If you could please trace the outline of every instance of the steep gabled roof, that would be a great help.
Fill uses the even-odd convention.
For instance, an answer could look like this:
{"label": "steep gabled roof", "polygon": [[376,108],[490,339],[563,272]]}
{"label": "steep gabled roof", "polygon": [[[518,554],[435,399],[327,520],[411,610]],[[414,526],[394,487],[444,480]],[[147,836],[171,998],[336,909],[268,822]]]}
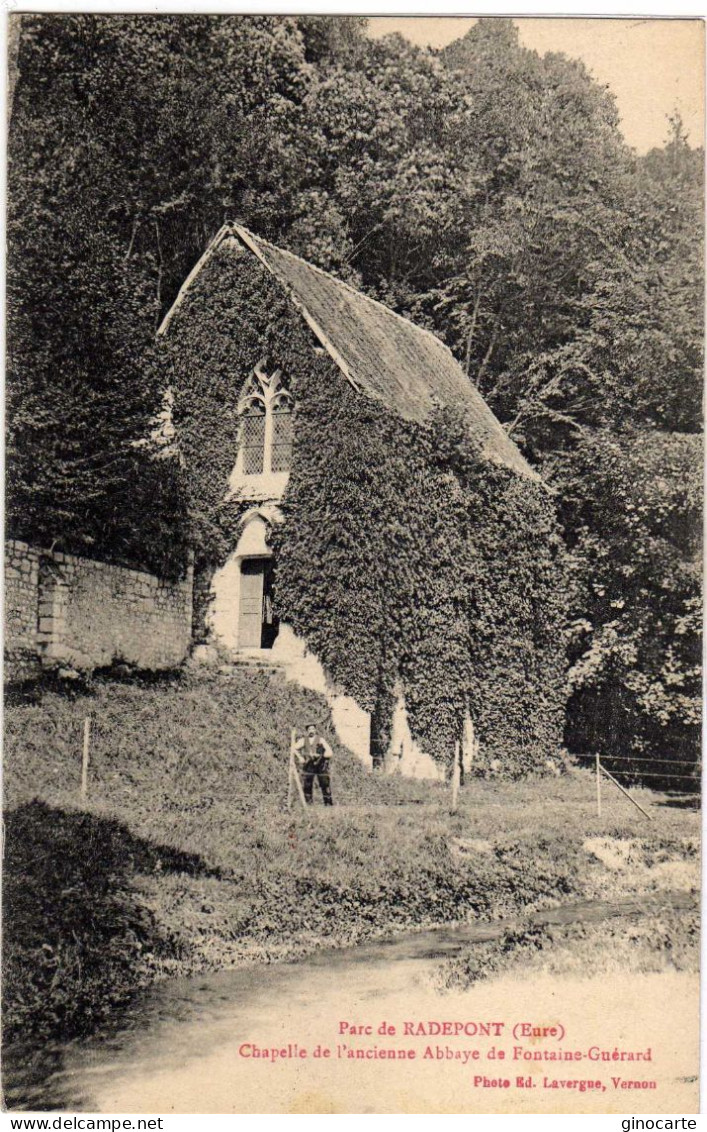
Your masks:
{"label": "steep gabled roof", "polygon": [[435,404],[458,408],[467,418],[471,434],[478,439],[485,457],[533,480],[538,478],[444,344],[438,338],[369,297],[299,257],[264,241],[239,225],[225,225],[190,274],[158,331],[163,335],[181,301],[208,260],[226,238],[237,239],[256,256],[289,293],[295,305],[332,358],[353,386],[378,399],[404,419],[424,423]]}

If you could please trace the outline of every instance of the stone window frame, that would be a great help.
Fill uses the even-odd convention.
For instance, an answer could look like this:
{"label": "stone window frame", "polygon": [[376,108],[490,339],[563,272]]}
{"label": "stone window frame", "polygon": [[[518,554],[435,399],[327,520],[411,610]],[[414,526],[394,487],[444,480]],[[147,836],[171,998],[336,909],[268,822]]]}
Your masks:
{"label": "stone window frame", "polygon": [[257,363],[241,397],[238,407],[238,414],[243,422],[250,413],[256,419],[264,419],[262,467],[255,471],[248,471],[245,466],[244,428],[242,425],[239,440],[238,466],[241,475],[247,478],[289,472],[289,459],[287,468],[273,468],[273,453],[277,446],[276,441],[275,418],[279,415],[291,414],[293,410],[293,399],[283,380],[282,372],[278,367],[271,375],[266,372],[267,359],[263,358]]}

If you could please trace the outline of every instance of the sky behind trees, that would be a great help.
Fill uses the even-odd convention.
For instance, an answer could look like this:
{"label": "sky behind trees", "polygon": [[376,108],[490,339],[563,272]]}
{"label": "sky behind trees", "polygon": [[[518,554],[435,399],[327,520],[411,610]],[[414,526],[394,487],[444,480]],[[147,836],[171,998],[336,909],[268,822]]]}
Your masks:
{"label": "sky behind trees", "polygon": [[[516,20],[522,44],[541,53],[560,52],[583,60],[598,82],[609,86],[616,97],[625,140],[641,154],[665,143],[668,130],[667,117],[677,109],[680,113],[691,144],[701,146],[704,130],[704,24],[696,19],[565,19],[548,17],[542,19],[522,18]],[[370,19],[369,34],[375,37],[397,31],[416,44],[441,47],[464,35],[477,20],[465,17],[383,17]]]}

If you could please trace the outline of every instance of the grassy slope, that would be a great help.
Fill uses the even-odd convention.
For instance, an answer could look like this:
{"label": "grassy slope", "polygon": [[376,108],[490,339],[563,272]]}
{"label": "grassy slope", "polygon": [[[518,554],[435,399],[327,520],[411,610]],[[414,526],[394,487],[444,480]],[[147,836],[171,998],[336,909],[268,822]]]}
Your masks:
{"label": "grassy slope", "polygon": [[700,912],[696,907],[684,910],[679,917],[667,915],[665,910],[636,919],[622,916],[599,923],[578,923],[549,927],[544,925],[510,928],[497,940],[467,948],[461,955],[442,964],[438,974],[438,984],[441,989],[466,988],[474,983],[504,974],[522,974],[523,979],[537,975],[568,975],[581,978],[595,978],[598,970],[606,977],[674,971],[698,973],[700,965]]}
{"label": "grassy slope", "polygon": [[[88,1031],[121,1006],[132,991],[161,976],[240,962],[276,959],[393,930],[446,921],[499,916],[530,906],[633,888],[640,872],[606,868],[601,839],[629,838],[661,858],[684,859],[695,851],[699,818],[691,811],[655,806],[649,842],[645,820],[619,796],[605,796],[603,819],[596,818],[592,780],[586,774],[515,784],[474,781],[462,790],[459,813],[450,816],[448,792],[442,787],[374,776],[335,742],[334,810],[285,811],[289,729],[313,717],[328,727],[328,712],[323,698],[264,674],[238,673],[230,677],[190,676],[142,684],[98,683],[90,694],[46,692],[6,708],[5,796],[7,829],[5,900],[5,1021],[8,1033]],[[87,713],[92,719],[90,801],[81,806],[78,795],[82,724]],[[642,888],[661,887],[641,863]],[[599,847],[599,857],[582,848],[588,837]]]}

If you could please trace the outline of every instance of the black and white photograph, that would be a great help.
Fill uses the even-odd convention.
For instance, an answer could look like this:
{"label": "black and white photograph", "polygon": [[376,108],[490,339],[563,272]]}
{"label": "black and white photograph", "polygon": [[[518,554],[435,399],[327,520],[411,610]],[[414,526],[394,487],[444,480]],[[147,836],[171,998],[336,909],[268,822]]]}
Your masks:
{"label": "black and white photograph", "polygon": [[699,1109],[700,840],[704,271],[704,24],[703,19],[239,13],[89,10],[13,10],[6,18],[6,278],[2,1013],[2,1088],[5,1113],[137,1114],[125,1127],[169,1130],[171,1116],[201,1114],[696,1114]]}

